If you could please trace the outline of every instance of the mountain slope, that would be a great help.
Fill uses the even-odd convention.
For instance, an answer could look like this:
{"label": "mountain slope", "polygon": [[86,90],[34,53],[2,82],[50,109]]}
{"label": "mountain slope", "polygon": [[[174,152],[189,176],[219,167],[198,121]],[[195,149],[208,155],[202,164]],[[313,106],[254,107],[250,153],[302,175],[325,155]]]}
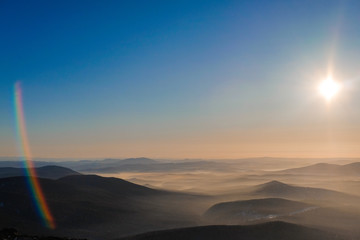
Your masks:
{"label": "mountain slope", "polygon": [[207,226],[177,229],[154,232],[139,235],[131,237],[124,238],[121,240],[181,240],[185,239],[190,240],[241,240],[298,240],[343,240],[347,239],[338,235],[315,229],[293,224],[282,222],[272,222],[263,224],[243,226]]}
{"label": "mountain slope", "polygon": [[39,234],[79,237],[103,239],[112,239],[116,236],[121,236],[149,231],[169,228],[190,226],[195,224],[196,217],[188,209],[187,198],[191,203],[202,199],[195,196],[152,189],[131,183],[120,179],[83,175],[66,176],[58,180],[44,179],[39,179],[42,188],[47,202],[56,222],[57,228],[51,231],[43,227],[39,218],[28,187],[27,177],[0,178],[0,227],[16,227],[19,231],[31,234]]}
{"label": "mountain slope", "polygon": [[156,190],[136,184],[126,181],[122,179],[111,177],[103,177],[96,175],[75,175],[71,176],[67,176],[59,179],[56,181],[60,183],[65,183],[73,186],[83,191],[88,191],[96,193],[103,192],[110,192],[113,194],[122,194],[123,196],[128,195],[134,194],[141,195],[162,194],[167,193],[164,191]]}

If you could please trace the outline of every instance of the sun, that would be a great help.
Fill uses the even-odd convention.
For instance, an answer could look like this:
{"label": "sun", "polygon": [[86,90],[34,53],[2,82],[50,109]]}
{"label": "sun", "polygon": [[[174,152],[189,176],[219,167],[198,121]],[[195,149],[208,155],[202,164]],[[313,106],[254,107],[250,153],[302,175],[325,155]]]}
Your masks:
{"label": "sun", "polygon": [[328,101],[330,101],[337,95],[341,88],[341,84],[338,82],[333,80],[331,76],[321,82],[318,88],[319,91],[322,96]]}

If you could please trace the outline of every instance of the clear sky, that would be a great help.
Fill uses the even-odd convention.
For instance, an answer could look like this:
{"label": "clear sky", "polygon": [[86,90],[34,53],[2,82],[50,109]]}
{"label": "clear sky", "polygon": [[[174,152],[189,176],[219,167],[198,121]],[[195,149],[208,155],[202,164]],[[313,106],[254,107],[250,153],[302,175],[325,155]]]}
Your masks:
{"label": "clear sky", "polygon": [[[72,1],[68,0],[42,1],[1,0],[0,8],[0,156],[18,156],[13,99],[15,82],[21,81],[26,121],[31,149],[35,157],[72,157],[77,158],[126,157],[181,158],[233,158],[267,156],[294,157],[360,157],[360,23],[360,2],[323,0],[285,1],[252,0],[246,1],[135,1]],[[320,96],[316,86],[330,74],[344,87],[330,104]]]}

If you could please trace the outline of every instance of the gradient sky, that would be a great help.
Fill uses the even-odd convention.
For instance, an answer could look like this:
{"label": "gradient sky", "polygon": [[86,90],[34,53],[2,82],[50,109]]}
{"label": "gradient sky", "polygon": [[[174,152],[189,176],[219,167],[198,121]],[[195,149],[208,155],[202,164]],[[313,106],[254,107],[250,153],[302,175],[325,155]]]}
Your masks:
{"label": "gradient sky", "polygon": [[[287,1],[134,1],[25,1],[1,0],[0,6],[0,156],[18,156],[16,137],[13,96],[15,82],[21,81],[30,147],[35,157],[60,157],[89,158],[116,157],[191,158],[233,158],[267,156],[290,157],[360,157],[360,30],[360,1],[335,1],[329,0]],[[316,85],[330,73],[344,85],[341,92],[331,103],[327,103],[318,93]]]}

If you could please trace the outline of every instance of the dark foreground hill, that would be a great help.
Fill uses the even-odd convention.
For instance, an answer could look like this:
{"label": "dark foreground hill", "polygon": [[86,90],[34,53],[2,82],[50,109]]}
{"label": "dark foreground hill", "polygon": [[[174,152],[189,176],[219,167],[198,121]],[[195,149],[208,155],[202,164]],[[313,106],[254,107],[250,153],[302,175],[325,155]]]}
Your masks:
{"label": "dark foreground hill", "polygon": [[[52,166],[46,166],[35,168],[36,176],[41,178],[56,179],[71,175],[80,175],[80,173],[68,168],[58,166],[54,166],[50,165]],[[19,176],[27,176],[29,172],[26,172],[24,168],[8,167],[1,167],[0,170],[0,178],[14,177]]]}
{"label": "dark foreground hill", "polygon": [[177,229],[160,231],[147,233],[131,237],[124,238],[120,240],[201,240],[278,240],[345,240],[346,238],[338,235],[315,229],[306,227],[299,225],[282,222],[271,222],[262,224],[242,226],[206,226]]}
{"label": "dark foreground hill", "polygon": [[12,228],[5,228],[1,230],[0,231],[0,240],[85,240],[87,239],[83,239],[65,238],[49,236],[39,236],[29,235],[21,233],[19,233],[16,229]]}
{"label": "dark foreground hill", "polygon": [[196,224],[196,218],[192,212],[189,201],[196,205],[196,201],[203,201],[205,197],[157,190],[138,185],[116,178],[106,178],[94,175],[73,175],[56,180],[46,179],[39,179],[50,209],[54,217],[57,226],[55,230],[50,230],[43,227],[30,194],[26,177],[16,177],[0,179],[0,227],[12,227],[29,234],[61,236],[70,236],[75,238],[106,239],[144,232],[170,228],[192,226]]}

